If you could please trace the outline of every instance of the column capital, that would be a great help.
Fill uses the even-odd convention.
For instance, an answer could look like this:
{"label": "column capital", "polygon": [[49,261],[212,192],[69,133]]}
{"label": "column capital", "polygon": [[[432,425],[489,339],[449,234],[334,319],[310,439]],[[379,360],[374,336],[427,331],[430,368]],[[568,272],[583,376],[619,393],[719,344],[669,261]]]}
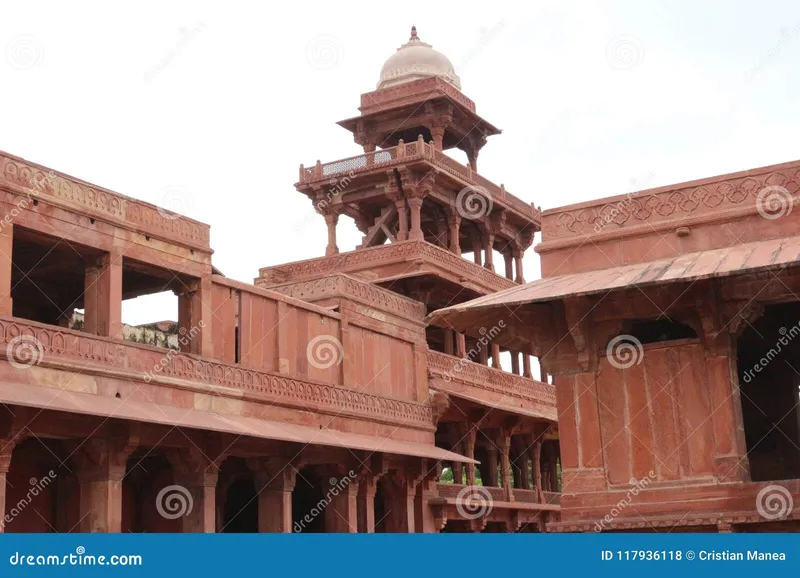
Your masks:
{"label": "column capital", "polygon": [[260,457],[248,458],[246,461],[248,467],[254,472],[258,491],[263,489],[268,490],[290,492],[294,490],[297,473],[304,465],[300,458],[290,459],[280,456],[272,456],[268,457]]}

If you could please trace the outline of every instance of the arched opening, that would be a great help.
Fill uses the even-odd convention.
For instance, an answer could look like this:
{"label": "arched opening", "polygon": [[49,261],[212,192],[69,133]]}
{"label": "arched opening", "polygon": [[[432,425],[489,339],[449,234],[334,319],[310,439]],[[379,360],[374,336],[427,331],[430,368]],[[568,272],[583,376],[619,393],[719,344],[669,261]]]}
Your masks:
{"label": "arched opening", "polygon": [[319,476],[312,468],[306,467],[298,472],[294,490],[292,494],[293,533],[325,533],[325,497],[321,489],[322,487]]}
{"label": "arched opening", "polygon": [[222,533],[258,533],[258,497],[253,479],[242,478],[232,482],[227,489],[223,517]]}
{"label": "arched opening", "polygon": [[796,451],[800,443],[800,363],[797,358],[800,351],[800,302],[766,307],[762,316],[744,329],[737,343],[737,365],[746,445],[750,464],[751,479],[755,481],[780,480],[800,477],[800,452]]}

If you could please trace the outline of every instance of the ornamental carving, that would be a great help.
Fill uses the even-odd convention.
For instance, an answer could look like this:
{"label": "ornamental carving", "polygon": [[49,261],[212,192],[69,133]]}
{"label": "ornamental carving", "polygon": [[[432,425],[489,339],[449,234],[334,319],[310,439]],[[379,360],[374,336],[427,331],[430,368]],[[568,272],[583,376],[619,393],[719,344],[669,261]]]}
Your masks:
{"label": "ornamental carving", "polygon": [[633,193],[615,202],[560,212],[546,216],[543,225],[545,239],[550,240],[610,231],[647,222],[651,224],[675,219],[708,214],[727,209],[740,208],[749,208],[756,212],[756,197],[764,187],[777,185],[785,188],[794,196],[800,189],[800,170],[789,168],[784,170],[746,176],[695,187],[670,190],[648,195]]}
{"label": "ornamental carving", "polygon": [[[433,417],[430,406],[352,390],[341,386],[306,381],[272,373],[257,371],[192,356],[154,347],[130,345],[73,331],[2,319],[0,323],[0,344],[7,344],[17,336],[26,335],[41,346],[41,356],[37,363],[76,360],[103,367],[143,373],[142,380],[149,382],[161,376],[206,383],[244,391],[274,404],[278,399],[308,409],[311,404],[340,412],[348,412],[372,418],[379,416],[392,422],[431,426]],[[8,347],[0,347],[0,352],[6,352]]]}
{"label": "ornamental carving", "polygon": [[114,221],[124,222],[136,229],[156,235],[207,247],[209,246],[209,226],[179,215],[172,214],[162,209],[89,184],[70,179],[52,171],[45,173],[42,169],[19,160],[0,155],[0,185],[6,184],[44,199],[50,197],[84,212]]}

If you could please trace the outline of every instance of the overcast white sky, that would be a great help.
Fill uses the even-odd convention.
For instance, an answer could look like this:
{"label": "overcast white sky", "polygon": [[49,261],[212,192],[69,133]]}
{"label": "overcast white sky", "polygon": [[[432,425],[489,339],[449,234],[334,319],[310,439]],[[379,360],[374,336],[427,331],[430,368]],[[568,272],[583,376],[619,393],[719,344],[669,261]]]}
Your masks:
{"label": "overcast white sky", "polygon": [[[421,38],[452,59],[466,95],[475,100],[480,115],[504,130],[481,150],[479,171],[517,196],[545,208],[799,158],[800,103],[797,69],[800,58],[800,2],[729,1],[485,2],[215,2],[137,2],[126,6],[108,2],[0,1],[0,5],[0,149],[137,198],[173,209],[210,224],[215,266],[233,278],[252,282],[258,267],[323,255],[326,242],[325,225],[306,198],[294,190],[299,165],[357,155],[361,150],[335,121],[356,115],[360,93],[374,90],[382,64],[407,37],[414,23]],[[175,316],[171,303],[157,302],[125,307],[126,322],[139,323]],[[340,227],[340,250],[352,249],[361,236],[344,218]],[[526,261],[526,278],[538,277],[538,261],[532,250]]]}

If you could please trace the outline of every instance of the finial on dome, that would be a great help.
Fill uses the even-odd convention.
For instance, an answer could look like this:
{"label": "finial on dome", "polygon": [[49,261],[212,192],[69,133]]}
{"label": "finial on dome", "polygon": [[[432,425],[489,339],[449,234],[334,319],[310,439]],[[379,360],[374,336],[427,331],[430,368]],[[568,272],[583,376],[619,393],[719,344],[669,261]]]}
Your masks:
{"label": "finial on dome", "polygon": [[417,40],[418,39],[417,35],[417,31],[415,25],[412,25],[410,39],[409,37],[409,41]]}

